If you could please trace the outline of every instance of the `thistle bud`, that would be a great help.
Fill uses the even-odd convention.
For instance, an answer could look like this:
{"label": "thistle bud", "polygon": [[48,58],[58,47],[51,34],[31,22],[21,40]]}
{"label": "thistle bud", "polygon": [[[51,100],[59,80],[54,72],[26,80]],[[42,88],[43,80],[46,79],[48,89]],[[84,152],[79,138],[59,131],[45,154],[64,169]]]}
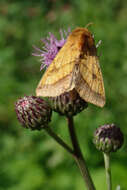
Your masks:
{"label": "thistle bud", "polygon": [[76,91],[77,90],[73,90],[68,92],[67,92],[59,96],[50,98],[49,99],[51,105],[52,111],[53,109],[56,113],[57,112],[62,115],[69,116],[73,116],[77,114],[86,108],[87,108],[88,104],[82,99],[80,97]]}
{"label": "thistle bud", "polygon": [[122,145],[123,143],[123,135],[120,129],[121,128],[116,127],[116,125],[114,124],[106,124],[102,126],[101,126],[95,131],[94,136],[94,143],[97,149],[103,152],[108,153],[117,151]]}
{"label": "thistle bud", "polygon": [[29,128],[33,130],[39,130],[46,126],[50,122],[51,118],[52,111],[47,102],[42,99],[38,97],[32,96],[26,96],[18,100],[15,104],[15,108],[17,116],[17,117],[19,121],[25,128]]}

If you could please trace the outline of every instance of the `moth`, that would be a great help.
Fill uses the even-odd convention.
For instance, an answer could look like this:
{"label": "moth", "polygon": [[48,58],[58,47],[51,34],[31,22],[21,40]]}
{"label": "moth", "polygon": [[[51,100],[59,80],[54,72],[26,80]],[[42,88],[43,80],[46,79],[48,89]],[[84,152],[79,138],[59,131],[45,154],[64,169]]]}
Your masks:
{"label": "moth", "polygon": [[92,33],[86,28],[81,28],[79,27],[72,31],[72,32],[68,37],[66,42],[62,48],[60,50],[54,59],[45,72],[37,87],[36,91],[36,95],[38,96],[49,97],[55,97],[60,95],[65,92],[68,92],[74,89],[77,91],[81,98],[85,100],[85,101],[96,105],[100,107],[103,107],[105,103],[105,93],[102,75],[99,63],[99,59],[97,55],[97,50]]}

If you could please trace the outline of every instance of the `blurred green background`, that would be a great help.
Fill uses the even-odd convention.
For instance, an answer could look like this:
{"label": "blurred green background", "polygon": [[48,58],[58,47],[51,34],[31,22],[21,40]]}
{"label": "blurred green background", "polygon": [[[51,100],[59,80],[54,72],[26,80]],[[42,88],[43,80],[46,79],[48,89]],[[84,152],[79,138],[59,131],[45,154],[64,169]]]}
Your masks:
{"label": "blurred green background", "polygon": [[[66,29],[70,27],[73,29],[78,26],[84,27],[89,21],[95,24],[89,28],[94,34],[96,42],[101,39],[102,41],[101,47],[99,48],[100,60],[105,85],[107,102],[104,108],[99,108],[93,105],[89,105],[89,107],[75,118],[75,124],[79,140],[89,168],[92,174],[93,179],[96,186],[97,190],[106,190],[105,176],[104,171],[102,154],[96,150],[92,142],[93,131],[100,125],[113,122],[120,126],[125,138],[124,145],[117,153],[112,154],[112,166],[113,190],[119,184],[122,190],[127,190],[127,144],[126,140],[127,134],[127,0],[107,0],[103,1],[99,0],[39,0],[24,0],[20,1],[16,0],[0,0],[0,190],[72,190],[80,190],[85,189],[83,180],[75,163],[71,156],[52,140],[44,131],[38,132],[32,132],[21,127],[16,118],[14,107],[14,102],[21,96],[35,94],[35,89],[42,74],[40,71],[40,63],[37,58],[31,55],[33,51],[32,44],[41,47],[40,38],[45,37],[49,32],[53,32],[59,39],[59,29]],[[58,133],[70,144],[68,133],[66,119],[54,113],[52,118],[51,127]]]}

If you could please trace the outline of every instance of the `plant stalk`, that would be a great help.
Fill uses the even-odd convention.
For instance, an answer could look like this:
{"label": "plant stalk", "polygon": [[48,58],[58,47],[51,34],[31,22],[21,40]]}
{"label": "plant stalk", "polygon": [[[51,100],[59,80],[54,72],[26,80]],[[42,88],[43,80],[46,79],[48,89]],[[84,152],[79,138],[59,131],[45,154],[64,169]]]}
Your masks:
{"label": "plant stalk", "polygon": [[89,173],[88,168],[87,168],[85,159],[83,157],[78,141],[74,127],[73,117],[67,117],[68,122],[68,126],[71,139],[72,143],[74,149],[75,159],[76,162],[79,167],[81,173],[85,182],[86,186],[88,190],[95,190],[95,186],[94,185],[91,177]]}
{"label": "plant stalk", "polygon": [[110,160],[110,154],[106,153],[103,153],[104,157],[105,168],[106,174],[107,188],[107,190],[112,190],[112,186],[111,175]]}
{"label": "plant stalk", "polygon": [[57,134],[53,132],[53,130],[48,126],[44,128],[47,133],[60,145],[66,150],[68,151],[66,152],[69,152],[74,158],[75,154],[74,156],[74,150],[73,152],[72,148],[69,147]]}

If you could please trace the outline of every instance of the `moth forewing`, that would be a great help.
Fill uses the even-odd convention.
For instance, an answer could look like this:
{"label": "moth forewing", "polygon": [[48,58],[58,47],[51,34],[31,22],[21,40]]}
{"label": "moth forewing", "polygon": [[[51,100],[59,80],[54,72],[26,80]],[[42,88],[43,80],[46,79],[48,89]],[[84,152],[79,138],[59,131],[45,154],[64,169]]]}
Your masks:
{"label": "moth forewing", "polygon": [[67,64],[65,64],[58,69],[56,68],[55,63],[56,63],[55,60],[53,62],[46,71],[44,75],[40,81],[38,85],[36,90],[36,94],[37,96],[41,96],[46,97],[46,96],[51,97],[59,96],[61,94],[68,91],[73,89],[74,87],[74,83],[71,83],[73,74],[72,75],[75,62],[74,61]]}
{"label": "moth forewing", "polygon": [[82,59],[80,65],[80,76],[77,84],[76,87],[75,87],[80,96],[81,97],[87,102],[89,102],[96,105],[100,107],[103,107],[105,103],[105,94],[103,80],[99,64],[98,59],[96,56],[88,57],[86,61],[86,59]]}
{"label": "moth forewing", "polygon": [[46,85],[42,85],[41,80],[40,82],[38,86],[37,85],[36,94],[37,96],[50,97],[55,97],[61,95],[63,93],[73,89],[74,87],[74,83],[71,84],[72,74],[71,72],[70,74],[65,77],[62,79],[61,79],[57,82],[53,84]]}

